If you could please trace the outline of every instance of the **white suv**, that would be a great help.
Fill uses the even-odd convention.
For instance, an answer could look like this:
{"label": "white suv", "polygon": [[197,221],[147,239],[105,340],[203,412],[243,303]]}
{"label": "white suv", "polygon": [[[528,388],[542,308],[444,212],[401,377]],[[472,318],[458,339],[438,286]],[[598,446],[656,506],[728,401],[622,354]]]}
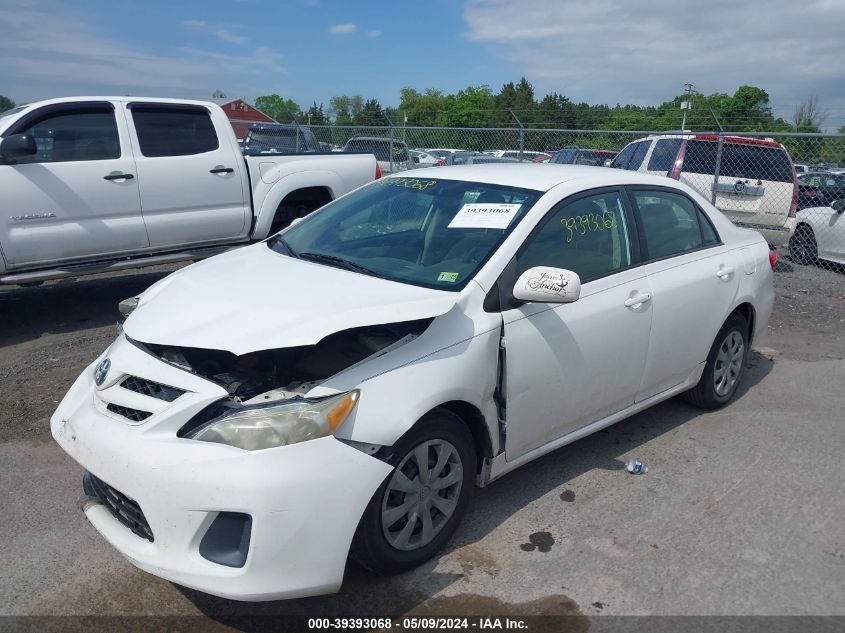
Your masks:
{"label": "white suv", "polygon": [[[734,136],[723,136],[721,159],[718,160],[719,136],[712,134],[667,134],[651,136],[629,143],[616,157],[609,166],[666,176],[681,181],[699,191],[737,225],[759,230],[771,245],[783,245],[790,235],[797,206],[798,185],[791,157],[783,145],[776,141]],[[715,178],[717,162],[719,166],[719,180]]]}

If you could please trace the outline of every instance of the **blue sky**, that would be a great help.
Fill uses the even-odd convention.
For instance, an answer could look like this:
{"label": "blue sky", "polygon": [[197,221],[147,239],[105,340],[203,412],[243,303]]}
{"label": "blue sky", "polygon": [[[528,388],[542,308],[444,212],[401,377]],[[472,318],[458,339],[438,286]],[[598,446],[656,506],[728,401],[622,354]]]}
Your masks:
{"label": "blue sky", "polygon": [[[332,95],[346,93],[378,98],[383,105],[398,105],[400,87],[438,88],[450,93],[470,85],[489,85],[497,92],[502,84],[525,75],[535,86],[538,97],[553,90],[586,102],[655,104],[673,97],[690,80],[704,93],[729,92],[746,83],[767,89],[776,113],[788,119],[796,102],[816,94],[828,114],[827,129],[845,124],[845,66],[841,65],[842,35],[845,31],[845,3],[841,0],[745,0],[709,0],[706,6],[675,0],[428,0],[424,3],[323,0],[195,0],[118,3],[95,0],[0,0],[0,92],[19,102],[72,94],[125,94],[206,98],[216,89],[249,99],[275,92],[306,107],[313,101],[327,103]],[[797,24],[812,25],[812,37]]]}

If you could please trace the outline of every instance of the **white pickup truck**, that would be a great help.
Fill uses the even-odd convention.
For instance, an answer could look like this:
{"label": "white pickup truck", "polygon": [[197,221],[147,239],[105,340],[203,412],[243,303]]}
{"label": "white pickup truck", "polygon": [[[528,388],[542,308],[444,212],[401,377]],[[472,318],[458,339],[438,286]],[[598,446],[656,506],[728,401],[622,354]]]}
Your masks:
{"label": "white pickup truck", "polygon": [[373,155],[327,154],[243,156],[225,112],[215,104],[198,101],[125,97],[76,97],[35,102],[0,114],[0,284],[30,284],[52,279],[205,257],[242,243],[263,239],[296,219],[379,176]]}

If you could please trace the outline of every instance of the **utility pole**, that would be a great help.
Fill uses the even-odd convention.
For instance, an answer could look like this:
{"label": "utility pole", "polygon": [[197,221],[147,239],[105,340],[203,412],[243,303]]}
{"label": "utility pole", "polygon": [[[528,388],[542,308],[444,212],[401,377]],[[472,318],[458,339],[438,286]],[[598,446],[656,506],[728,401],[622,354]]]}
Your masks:
{"label": "utility pole", "polygon": [[685,92],[687,96],[686,100],[681,103],[681,108],[683,111],[683,117],[682,121],[681,130],[685,130],[685,126],[687,114],[687,112],[691,107],[691,96],[694,89],[694,85],[690,83],[685,83]]}

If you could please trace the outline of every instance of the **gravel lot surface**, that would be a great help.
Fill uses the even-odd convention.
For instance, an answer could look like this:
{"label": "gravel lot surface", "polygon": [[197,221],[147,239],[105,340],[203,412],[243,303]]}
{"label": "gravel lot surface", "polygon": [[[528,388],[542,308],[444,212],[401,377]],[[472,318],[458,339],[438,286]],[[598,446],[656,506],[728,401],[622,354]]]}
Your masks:
{"label": "gravel lot surface", "polygon": [[[446,552],[418,570],[390,579],[377,578],[350,563],[340,594],[294,601],[247,604],[222,600],[179,587],[135,569],[99,537],[77,509],[81,470],[50,439],[48,418],[73,380],[116,336],[117,302],[141,291],[177,266],[51,283],[31,288],[0,288],[0,558],[0,615],[200,615],[205,628],[224,630],[237,615],[399,616],[403,614],[567,614],[579,617],[626,614],[712,615],[718,614],[845,615],[845,469],[841,468],[845,434],[845,274],[791,264],[785,257],[776,276],[777,302],[768,335],[751,357],[739,398],[724,410],[706,414],[674,399],[538,460],[477,493],[467,517]],[[628,475],[621,465],[636,456],[650,467],[645,476]]]}

